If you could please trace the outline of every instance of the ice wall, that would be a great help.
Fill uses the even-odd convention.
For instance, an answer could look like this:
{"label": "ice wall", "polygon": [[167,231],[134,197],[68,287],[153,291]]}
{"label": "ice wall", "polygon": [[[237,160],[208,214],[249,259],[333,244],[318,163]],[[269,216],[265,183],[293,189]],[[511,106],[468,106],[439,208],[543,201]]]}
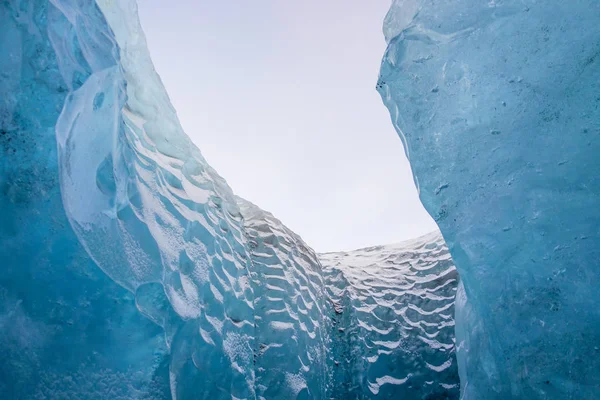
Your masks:
{"label": "ice wall", "polygon": [[406,399],[457,399],[459,390],[458,373],[455,356],[454,333],[454,301],[458,280],[457,273],[447,248],[438,231],[419,238],[398,244],[367,248],[348,252],[326,253],[319,256],[323,265],[327,292],[334,306],[333,349],[335,384],[332,398],[364,399],[373,398]]}
{"label": "ice wall", "polygon": [[[449,395],[455,392],[453,349],[449,333],[453,269],[438,237],[430,243],[416,241],[414,252],[406,247],[385,249],[382,265],[368,267],[388,269],[387,260],[403,259],[401,268],[381,281],[357,283],[353,263],[332,266],[324,273],[319,257],[296,235],[268,213],[234,195],[224,180],[210,167],[182,129],[150,59],[132,0],[9,0],[0,3],[0,333],[0,398],[5,399],[343,399],[393,396],[426,385],[419,393]],[[388,285],[404,285],[396,291]]]}
{"label": "ice wall", "polygon": [[[271,220],[258,220],[266,215],[254,207],[245,222],[229,186],[211,169],[182,130],[158,76],[153,69],[137,18],[135,2],[46,1],[15,1],[1,3],[2,38],[1,164],[2,201],[0,295],[2,319],[0,398],[179,398],[252,398],[258,397],[276,398],[325,398],[329,368],[324,347],[329,331],[320,321],[327,316],[319,264],[313,253],[304,245],[286,251],[285,237],[274,241],[252,236],[270,228]],[[268,271],[275,277],[281,264],[290,288],[277,302],[275,285],[261,286]],[[255,315],[254,287],[258,292],[259,315]],[[279,335],[265,329],[282,328]],[[254,280],[249,274],[255,261]],[[265,258],[270,251],[278,257]]]}
{"label": "ice wall", "polygon": [[384,29],[389,45],[384,57],[377,87],[406,148],[423,204],[437,222],[450,249],[464,285],[457,300],[457,346],[463,398],[468,399],[595,399],[600,397],[600,346],[600,299],[596,288],[600,273],[600,123],[600,3],[594,0],[557,1],[513,0],[480,1],[476,0],[395,0],[387,17]]}
{"label": "ice wall", "polygon": [[274,217],[248,201],[237,198],[244,220],[249,250],[253,264],[251,274],[255,298],[255,327],[257,347],[254,362],[257,373],[256,386],[257,396],[262,399],[329,399],[331,382],[329,352],[333,344],[330,339],[332,309],[326,295],[321,263],[312,249],[305,244],[303,240]]}
{"label": "ice wall", "polygon": [[[76,29],[55,4],[44,1],[5,1],[0,3],[0,327],[0,399],[163,399],[169,396],[168,352],[161,329],[139,313],[132,293],[119,286],[97,268],[84,249],[69,224],[61,196],[55,126],[69,92],[80,87],[91,73],[91,66],[83,61],[82,48],[75,39],[68,44],[74,55],[69,65],[75,70],[73,80],[65,81],[59,69],[59,54],[50,40],[50,36],[74,39]],[[102,15],[93,3],[81,3],[78,26],[98,27],[84,32],[99,39],[95,48],[98,55],[110,53],[110,38],[101,36],[108,32]],[[110,65],[110,61],[97,61],[104,66]]]}
{"label": "ice wall", "polygon": [[181,128],[160,80],[153,70],[138,23],[134,2],[50,1],[16,1],[2,2],[2,99],[1,118],[3,155],[2,160],[2,323],[11,332],[3,337],[2,392],[4,398],[107,398],[121,395],[125,398],[254,398],[254,318],[252,289],[248,276],[248,258],[240,213],[229,187],[207,164]]}
{"label": "ice wall", "polygon": [[[63,201],[72,226],[93,259],[112,279],[136,293],[136,302],[140,310],[164,329],[170,353],[171,391],[176,398],[186,398],[200,392],[207,397],[224,395],[247,399],[254,396],[254,371],[253,367],[254,325],[253,297],[248,275],[249,260],[243,234],[242,219],[230,188],[208,165],[182,129],[162,84],[152,65],[137,17],[135,1],[99,2],[98,4],[114,35],[114,44],[119,60],[117,68],[105,69],[93,74],[68,99],[56,125]],[[77,39],[86,48],[93,48],[94,43],[83,34]],[[93,59],[99,57],[96,50],[89,53]],[[63,74],[71,71],[63,67]]]}

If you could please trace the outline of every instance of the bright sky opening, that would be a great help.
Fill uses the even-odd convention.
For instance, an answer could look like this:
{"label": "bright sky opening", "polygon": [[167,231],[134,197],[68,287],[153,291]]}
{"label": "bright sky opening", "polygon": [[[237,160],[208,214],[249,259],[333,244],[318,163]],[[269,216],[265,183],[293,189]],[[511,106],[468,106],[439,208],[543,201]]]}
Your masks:
{"label": "bright sky opening", "polygon": [[317,251],[335,251],[396,242],[412,238],[437,228],[421,205],[401,143],[375,88],[381,58],[386,46],[381,30],[383,19],[390,4],[389,0],[306,0],[293,2],[273,0],[191,1],[140,0],[139,12],[154,64],[164,83],[186,132],[198,146],[209,163],[225,178],[236,193],[272,213]]}

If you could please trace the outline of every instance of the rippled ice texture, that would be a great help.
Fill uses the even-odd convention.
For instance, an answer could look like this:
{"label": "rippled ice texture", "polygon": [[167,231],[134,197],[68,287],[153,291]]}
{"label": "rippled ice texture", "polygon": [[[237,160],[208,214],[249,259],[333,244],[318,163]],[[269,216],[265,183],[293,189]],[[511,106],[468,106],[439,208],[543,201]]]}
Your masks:
{"label": "rippled ice texture", "polygon": [[378,88],[405,146],[424,205],[438,223],[464,283],[457,300],[457,353],[464,399],[600,399],[600,298],[597,287],[600,276],[600,23],[600,2],[593,0],[491,0],[396,0],[387,16],[384,30],[389,44],[382,65]]}
{"label": "rippled ice texture", "polygon": [[269,213],[262,210],[248,201],[236,198],[243,216],[252,263],[251,274],[255,299],[255,326],[257,349],[255,353],[256,391],[258,397],[268,399],[328,399],[331,392],[331,364],[330,355],[332,326],[331,321],[332,308],[326,293],[321,264],[315,253],[300,238]]}
{"label": "rippled ice texture", "polygon": [[[10,0],[0,3],[0,307],[0,399],[305,399],[388,398],[401,394],[453,397],[457,387],[451,326],[456,274],[442,241],[437,235],[403,245],[357,251],[356,256],[325,255],[328,267],[324,270],[317,255],[298,237],[273,216],[234,195],[226,183],[208,164],[184,132],[150,59],[132,0]],[[365,265],[355,260],[372,257]]]}
{"label": "rippled ice texture", "polygon": [[329,296],[334,305],[333,349],[335,385],[332,399],[457,399],[459,390],[454,341],[454,302],[458,277],[447,248],[439,233],[435,232],[416,239],[398,244],[367,248],[348,252],[320,254]]}

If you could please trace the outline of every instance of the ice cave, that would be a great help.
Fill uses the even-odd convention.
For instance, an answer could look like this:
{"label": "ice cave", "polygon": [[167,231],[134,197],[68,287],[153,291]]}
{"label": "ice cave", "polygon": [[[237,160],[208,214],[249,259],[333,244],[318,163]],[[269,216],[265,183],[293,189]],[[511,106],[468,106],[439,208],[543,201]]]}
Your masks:
{"label": "ice cave", "polygon": [[134,0],[2,0],[0,8],[0,399],[121,399],[405,399],[409,400],[600,399],[600,297],[594,289],[600,278],[600,3],[596,0],[394,0],[383,24],[387,47],[376,86],[406,152],[422,202],[440,230],[399,244],[319,254],[272,214],[236,195],[183,130],[150,57]]}

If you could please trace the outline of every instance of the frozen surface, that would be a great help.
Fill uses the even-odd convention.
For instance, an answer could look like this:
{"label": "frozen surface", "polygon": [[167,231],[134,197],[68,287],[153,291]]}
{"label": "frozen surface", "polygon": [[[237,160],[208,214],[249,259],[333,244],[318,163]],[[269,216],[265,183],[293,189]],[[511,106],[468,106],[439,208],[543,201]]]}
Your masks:
{"label": "frozen surface", "polygon": [[228,185],[209,165],[183,131],[158,75],[154,71],[132,0],[11,0],[0,3],[0,334],[0,399],[309,399],[384,398],[413,392],[423,396],[454,397],[457,386],[452,335],[452,308],[457,275],[438,235],[395,247],[356,251],[356,256],[326,255],[327,269],[307,244],[270,214],[234,195]]}
{"label": "frozen surface", "polygon": [[2,212],[0,258],[2,262],[0,300],[2,317],[0,398],[183,398],[254,398],[254,308],[242,219],[230,189],[206,163],[182,130],[158,76],[153,71],[132,2],[52,1],[14,1],[0,3],[2,83],[0,96]]}
{"label": "frozen surface", "polygon": [[[71,40],[68,47],[76,50],[77,56],[67,64],[76,71],[73,81],[65,82],[59,68],[60,52],[53,47],[50,36],[73,40],[75,28],[56,6],[45,1],[5,1],[0,3],[0,305],[0,399],[163,399],[169,396],[168,353],[162,330],[138,312],[133,294],[115,283],[98,268],[83,248],[69,223],[61,197],[55,125],[70,90],[80,87],[93,70],[82,58],[79,45]],[[106,49],[112,48],[101,13],[93,4],[81,3],[79,25],[86,24],[106,30],[87,30],[88,34],[99,39],[96,47],[99,69],[110,64]]]}
{"label": "frozen surface", "polygon": [[458,281],[458,277],[450,255],[438,231],[416,239],[398,244],[373,247],[347,252],[321,254],[328,294],[334,306],[333,347],[335,386],[332,398],[425,399],[457,399],[459,389],[454,340],[454,300]]}
{"label": "frozen surface", "polygon": [[477,0],[395,0],[383,28],[389,43],[377,87],[404,144],[423,203],[442,231],[463,282],[457,301],[457,352],[464,399],[600,399],[600,299],[596,285],[600,277],[600,94],[600,3],[595,0],[558,1],[514,0],[481,1]]}
{"label": "frozen surface", "polygon": [[273,399],[326,399],[330,388],[328,350],[331,325],[330,320],[331,306],[327,300],[320,263],[315,253],[300,238],[269,213],[238,197],[238,203],[244,218],[248,244],[253,265],[251,274],[255,298],[255,321],[257,348],[255,356],[255,367],[257,371],[256,390],[258,398]]}

